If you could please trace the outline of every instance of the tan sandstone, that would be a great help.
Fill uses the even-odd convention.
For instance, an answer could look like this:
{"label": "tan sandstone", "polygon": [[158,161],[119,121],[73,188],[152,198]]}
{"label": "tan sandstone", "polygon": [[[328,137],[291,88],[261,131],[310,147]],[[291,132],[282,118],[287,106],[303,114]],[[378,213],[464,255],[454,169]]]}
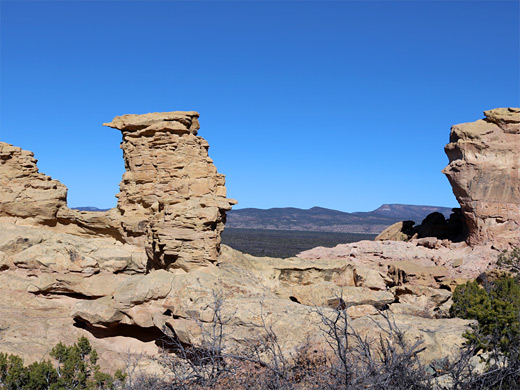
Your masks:
{"label": "tan sandstone", "polygon": [[519,177],[520,161],[520,108],[499,108],[483,112],[487,118],[475,122],[459,124],[452,127],[450,137],[450,143],[444,148],[451,162],[443,171],[449,179],[456,197],[461,206],[468,228],[468,241],[471,245],[492,243],[497,247],[504,248],[520,244],[520,181]]}
{"label": "tan sandstone", "polygon": [[[59,342],[71,343],[85,334],[100,353],[103,368],[120,369],[126,354],[158,356],[161,340],[172,336],[187,344],[199,343],[214,319],[214,302],[221,302],[226,347],[237,351],[263,339],[267,327],[276,333],[284,352],[290,353],[307,344],[324,346],[320,315],[333,315],[336,307],[346,308],[354,328],[361,334],[377,341],[386,324],[379,311],[389,313],[411,343],[422,339],[426,348],[420,355],[425,362],[455,354],[471,321],[446,318],[453,287],[493,267],[499,252],[492,246],[513,243],[518,234],[517,195],[518,185],[514,175],[517,169],[517,108],[486,111],[487,120],[454,128],[448,151],[454,154],[447,171],[466,218],[474,218],[468,243],[430,237],[400,241],[364,241],[327,248],[316,248],[289,259],[254,257],[220,245],[220,234],[224,228],[225,214],[235,202],[227,198],[223,179],[208,156],[206,141],[198,136],[198,114],[191,111],[118,116],[108,125],[121,130],[126,171],[121,182],[117,208],[104,212],[82,212],[66,208],[66,186],[38,172],[32,153],[0,142],[0,294],[0,351],[20,354],[28,363],[46,358],[52,346]],[[402,238],[403,224],[390,228],[388,236]],[[486,213],[479,208],[489,209],[493,203],[496,212]],[[152,368],[153,358],[142,363]],[[456,170],[468,175],[466,180]]]}
{"label": "tan sandstone", "polygon": [[39,172],[33,153],[0,141],[0,217],[7,218],[16,223],[27,219],[27,223],[44,224],[54,226],[57,222],[57,213],[60,208],[66,206],[67,188],[57,180],[53,180],[48,176]]}
{"label": "tan sandstone", "polygon": [[123,140],[121,144],[126,171],[120,184],[117,207],[121,214],[121,224],[125,241],[144,246],[153,265],[158,268],[180,268],[185,270],[214,263],[218,257],[220,245],[220,235],[224,228],[225,213],[237,202],[226,198],[225,176],[218,173],[208,153],[209,144],[201,137],[197,136],[199,128],[198,113],[177,111],[139,115],[123,115],[104,125],[118,129],[122,132]]}

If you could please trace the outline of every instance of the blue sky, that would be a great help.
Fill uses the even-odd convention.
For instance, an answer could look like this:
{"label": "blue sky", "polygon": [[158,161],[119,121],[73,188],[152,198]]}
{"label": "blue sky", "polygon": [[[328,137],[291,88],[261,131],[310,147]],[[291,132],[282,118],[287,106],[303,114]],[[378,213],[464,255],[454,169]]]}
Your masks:
{"label": "blue sky", "polygon": [[240,201],[238,207],[325,207],[348,211],[369,211],[386,202],[451,206],[457,205],[448,182],[441,171],[448,161],[442,149],[448,140],[450,125],[481,119],[483,109],[520,105],[519,2],[515,1],[266,1],[158,1],[36,1],[1,1],[1,117],[0,140],[34,151],[41,171],[63,182],[69,189],[69,206],[114,207],[123,168],[119,131],[101,126],[117,115],[179,110],[200,111],[201,135],[210,142],[210,153],[219,171],[227,175],[228,195]]}

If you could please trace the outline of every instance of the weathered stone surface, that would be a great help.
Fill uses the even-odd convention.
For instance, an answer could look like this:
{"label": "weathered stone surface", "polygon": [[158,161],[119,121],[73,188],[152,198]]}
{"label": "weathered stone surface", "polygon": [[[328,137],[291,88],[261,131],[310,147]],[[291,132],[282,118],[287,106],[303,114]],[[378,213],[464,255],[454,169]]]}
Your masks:
{"label": "weathered stone surface", "polygon": [[[94,335],[94,344],[101,354],[103,363],[113,369],[123,362],[121,355],[126,344],[135,354],[141,348],[151,354],[157,354],[156,340],[172,334],[188,344],[201,341],[201,327],[208,329],[213,318],[212,309],[216,294],[223,299],[222,314],[226,321],[226,345],[235,351],[248,346],[252,340],[260,340],[263,335],[261,326],[263,321],[278,335],[284,351],[291,352],[310,340],[317,345],[324,345],[316,306],[325,314],[338,305],[350,306],[347,311],[356,322],[356,329],[373,336],[372,322],[363,317],[378,317],[377,310],[395,306],[395,313],[410,313],[400,309],[405,303],[396,303],[397,289],[384,289],[383,284],[392,282],[377,269],[339,259],[321,260],[259,258],[241,253],[224,246],[217,267],[199,267],[189,272],[154,270],[146,274],[104,266],[109,260],[103,260],[111,247],[116,255],[113,260],[132,261],[119,250],[143,250],[138,247],[120,243],[113,239],[80,237],[41,229],[6,225],[0,247],[8,267],[0,275],[0,289],[3,295],[17,297],[17,303],[5,298],[0,308],[5,315],[2,323],[9,331],[0,333],[0,350],[20,354],[29,362],[43,358],[52,345],[60,341],[71,343],[81,334]],[[66,258],[49,264],[33,254],[27,261],[15,262],[11,258],[23,258],[23,252],[43,245],[52,248],[58,254],[73,246],[78,257],[89,257],[96,263],[83,267]],[[440,346],[440,339],[430,333],[438,328],[437,323],[423,323],[421,330],[412,334],[426,339],[425,346],[434,350],[437,355],[452,351]],[[400,296],[409,295],[410,303],[417,296],[417,302],[423,303],[421,296],[437,297],[436,291],[405,286],[399,292]],[[33,319],[34,315],[43,316],[29,328],[35,335],[22,334],[24,316]],[[396,324],[407,326],[415,317],[399,316]],[[16,341],[18,337],[34,342],[38,340],[38,349]],[[460,331],[470,323],[463,321],[450,332]],[[40,306],[41,310],[25,304],[32,299]],[[45,258],[49,256],[45,251],[35,251]]]}
{"label": "weathered stone surface", "polygon": [[46,272],[65,273],[76,272],[89,275],[103,271],[114,273],[145,273],[147,259],[142,249],[136,246],[122,243],[114,239],[102,237],[97,238],[89,237],[84,237],[63,233],[56,233],[50,230],[33,227],[19,226],[7,223],[0,223],[0,250],[3,254],[0,264],[0,268],[7,269],[21,268],[25,269],[42,270]]}
{"label": "weathered stone surface", "polygon": [[[392,318],[404,334],[406,340],[412,344],[419,340],[423,342],[422,347],[426,347],[426,350],[420,354],[422,360],[426,363],[449,356],[453,357],[457,356],[460,347],[465,340],[462,335],[467,330],[471,321],[464,320],[457,318],[433,319],[401,314],[395,314]],[[352,326],[357,329],[370,340],[376,341],[382,332],[380,327],[387,328],[386,322],[383,318],[375,316],[371,316],[371,321],[361,318],[356,319],[351,322]]]}
{"label": "weathered stone surface", "polygon": [[426,317],[430,318],[439,317],[448,317],[448,311],[451,304],[450,300],[452,295],[450,291],[445,289],[436,289],[423,286],[404,284],[406,285],[396,286],[392,290],[398,303],[392,304],[392,312],[397,313],[406,314]]}
{"label": "weathered stone surface", "polygon": [[[171,335],[188,344],[200,342],[205,328],[212,327],[214,302],[221,302],[227,348],[240,350],[265,337],[265,327],[275,332],[284,352],[295,352],[302,344],[324,345],[320,315],[333,315],[336,307],[345,307],[352,320],[350,324],[360,333],[377,340],[385,324],[378,310],[387,310],[411,343],[422,338],[426,349],[421,355],[426,362],[453,354],[463,341],[462,335],[471,321],[444,318],[451,302],[451,288],[493,266],[499,251],[492,248],[500,231],[508,238],[517,228],[514,210],[508,215],[497,213],[486,217],[481,211],[475,214],[479,244],[485,237],[489,243],[470,246],[464,242],[453,243],[443,235],[449,222],[434,217],[423,227],[425,238],[407,237],[407,242],[365,241],[328,248],[316,248],[289,259],[257,258],[219,245],[226,212],[234,202],[226,198],[223,175],[218,174],[207,153],[207,143],[197,135],[199,115],[193,111],[119,116],[109,125],[122,131],[126,172],[121,183],[118,207],[107,212],[95,213],[70,210],[65,205],[65,187],[38,172],[32,154],[0,143],[0,179],[4,185],[0,194],[0,254],[0,351],[19,354],[31,362],[47,357],[50,348],[58,342],[72,343],[81,335],[88,335],[100,353],[102,365],[115,369],[124,361],[121,354],[143,352],[157,355],[159,340]],[[504,191],[517,195],[515,147],[520,111],[499,109],[486,113],[485,131],[454,130],[453,153],[460,153],[461,163],[450,164],[454,179],[463,189],[465,184],[453,167],[490,179],[490,190],[475,189],[476,181],[468,185],[468,207],[462,207],[465,217],[475,201],[489,205],[501,188],[494,173],[510,172],[511,181],[505,180]],[[505,161],[469,168],[469,161],[481,163],[498,158]],[[26,211],[19,211],[13,206],[19,200],[28,204]],[[391,234],[402,232],[402,226]]]}
{"label": "weathered stone surface", "polygon": [[66,206],[67,188],[57,180],[53,180],[38,170],[33,153],[0,141],[0,217],[10,218],[14,223],[56,225],[57,221],[56,215],[59,209]]}
{"label": "weathered stone surface", "polygon": [[53,229],[61,232],[84,236],[111,237],[123,242],[125,241],[120,231],[121,219],[120,211],[115,208],[105,211],[82,211],[70,209],[66,207],[63,207],[58,210],[57,216],[59,224]]}
{"label": "weathered stone surface", "polygon": [[117,206],[121,213],[122,234],[127,242],[131,242],[146,246],[147,253],[154,266],[161,268],[180,268],[186,270],[199,266],[203,266],[216,262],[220,248],[220,235],[224,227],[226,213],[236,202],[226,198],[225,176],[218,173],[208,154],[208,144],[203,138],[196,136],[199,128],[198,112],[177,112],[155,113],[140,115],[123,115],[104,125],[119,129],[123,136],[122,146],[126,170],[121,183]]}
{"label": "weathered stone surface", "polygon": [[402,221],[394,224],[388,227],[375,238],[376,241],[392,240],[395,241],[406,241],[413,235],[412,230],[415,223],[414,221]]}
{"label": "weathered stone surface", "polygon": [[313,306],[330,307],[335,308],[342,304],[348,306],[367,305],[371,305],[375,307],[382,308],[394,301],[394,294],[384,291],[376,291],[363,287],[340,287],[330,282],[322,282],[309,285],[299,285],[282,288],[276,291],[277,295],[290,300],[309,306]]}
{"label": "weathered stone surface", "polygon": [[[421,324],[420,329],[409,333],[410,341],[422,336],[427,348],[432,348],[435,358],[453,352],[463,341],[461,336],[470,321],[442,319],[438,320],[414,317],[401,308],[404,303],[396,303],[397,290],[375,291],[365,287],[341,286],[327,279],[341,283],[341,279],[332,275],[339,275],[333,266],[334,261],[314,262],[315,271],[311,278],[306,260],[290,259],[287,265],[274,272],[269,272],[269,261],[283,265],[285,260],[253,257],[225,247],[217,268],[197,268],[184,275],[161,271],[153,271],[147,276],[138,275],[117,287],[116,292],[98,299],[80,302],[76,305],[73,315],[77,321],[87,323],[89,327],[108,329],[122,325],[160,330],[166,334],[176,335],[181,341],[189,344],[200,342],[204,331],[211,329],[215,298],[221,299],[220,314],[225,322],[226,346],[234,351],[246,348],[253,340],[260,340],[264,335],[263,323],[276,333],[284,351],[289,352],[294,351],[304,343],[312,342],[319,346],[324,344],[318,311],[325,315],[333,315],[333,307],[346,306],[357,331],[375,338],[379,331],[374,328],[374,322],[367,320],[367,316],[377,319],[379,315],[378,309],[393,308],[396,304],[395,317],[397,325],[410,329],[415,319]],[[452,295],[447,291],[409,286],[403,286],[399,291],[400,297],[406,296],[410,299],[417,296],[420,303],[423,296],[432,296],[432,312]],[[447,335],[453,344],[442,346],[442,338],[432,333],[437,331]],[[299,277],[288,278],[282,269],[288,269],[301,273]],[[156,293],[150,295],[148,285],[168,286],[162,289],[152,288]],[[426,361],[433,359],[429,353],[424,353]],[[422,311],[416,310],[415,314],[423,315]]]}
{"label": "weathered stone surface", "polygon": [[373,290],[386,290],[388,286],[393,284],[393,280],[385,273],[375,269],[364,267],[357,265],[353,265],[353,273],[355,285],[357,287],[364,287],[369,288]]}
{"label": "weathered stone surface", "polygon": [[471,247],[463,242],[453,243],[447,240],[429,239],[413,239],[407,242],[395,241],[363,241],[347,244],[340,244],[333,248],[318,247],[298,254],[297,257],[309,260],[329,261],[342,259],[346,262],[354,265],[367,267],[380,272],[393,280],[393,284],[414,283],[437,288],[456,279],[474,279],[481,273],[494,265],[500,252],[491,248],[491,244]]}
{"label": "weathered stone surface", "polygon": [[449,179],[456,197],[461,206],[468,228],[468,242],[473,245],[491,243],[497,247],[505,248],[520,243],[520,181],[519,177],[520,161],[520,108],[500,108],[484,112],[486,118],[475,122],[456,125],[451,128],[450,143],[444,147],[450,163],[443,171]]}

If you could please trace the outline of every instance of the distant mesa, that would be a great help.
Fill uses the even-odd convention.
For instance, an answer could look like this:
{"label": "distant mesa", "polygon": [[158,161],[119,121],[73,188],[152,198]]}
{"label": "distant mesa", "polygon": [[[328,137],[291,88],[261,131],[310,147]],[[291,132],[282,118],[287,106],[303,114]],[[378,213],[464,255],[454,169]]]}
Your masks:
{"label": "distant mesa", "polygon": [[411,220],[420,222],[428,215],[434,212],[438,212],[448,218],[453,209],[445,207],[396,204],[384,204],[375,210],[368,212],[356,212],[350,213],[319,207],[314,207],[309,209],[289,208],[278,208],[264,209],[248,208],[232,210],[227,213],[227,221],[226,226],[233,228],[287,230],[351,233],[379,234],[390,225],[403,220]]}
{"label": "distant mesa", "polygon": [[71,207],[71,210],[85,211],[89,211],[100,212],[108,211],[109,209],[98,208],[96,207],[87,206],[85,207]]}

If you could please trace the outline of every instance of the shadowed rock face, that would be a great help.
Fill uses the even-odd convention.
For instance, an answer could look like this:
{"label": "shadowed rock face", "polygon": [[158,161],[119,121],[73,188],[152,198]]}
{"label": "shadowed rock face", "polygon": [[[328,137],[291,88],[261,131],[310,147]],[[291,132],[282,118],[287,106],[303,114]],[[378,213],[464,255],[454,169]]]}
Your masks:
{"label": "shadowed rock face", "polygon": [[472,245],[490,243],[501,248],[520,244],[520,182],[519,178],[520,158],[520,108],[499,108],[483,112],[487,118],[475,122],[456,125],[451,128],[450,143],[444,148],[451,163],[443,170],[449,180],[456,197],[461,206],[468,228],[468,243]]}
{"label": "shadowed rock face", "polygon": [[236,202],[226,198],[225,175],[219,174],[208,154],[209,144],[201,137],[197,137],[199,113],[194,112],[177,112],[121,116],[104,125],[118,129],[123,133],[122,146],[126,171],[120,184],[117,207],[121,213],[122,234],[127,242],[145,246],[148,255],[155,268],[181,268],[187,270],[195,266],[206,265],[217,260],[220,248],[220,235],[224,228],[225,214]]}

